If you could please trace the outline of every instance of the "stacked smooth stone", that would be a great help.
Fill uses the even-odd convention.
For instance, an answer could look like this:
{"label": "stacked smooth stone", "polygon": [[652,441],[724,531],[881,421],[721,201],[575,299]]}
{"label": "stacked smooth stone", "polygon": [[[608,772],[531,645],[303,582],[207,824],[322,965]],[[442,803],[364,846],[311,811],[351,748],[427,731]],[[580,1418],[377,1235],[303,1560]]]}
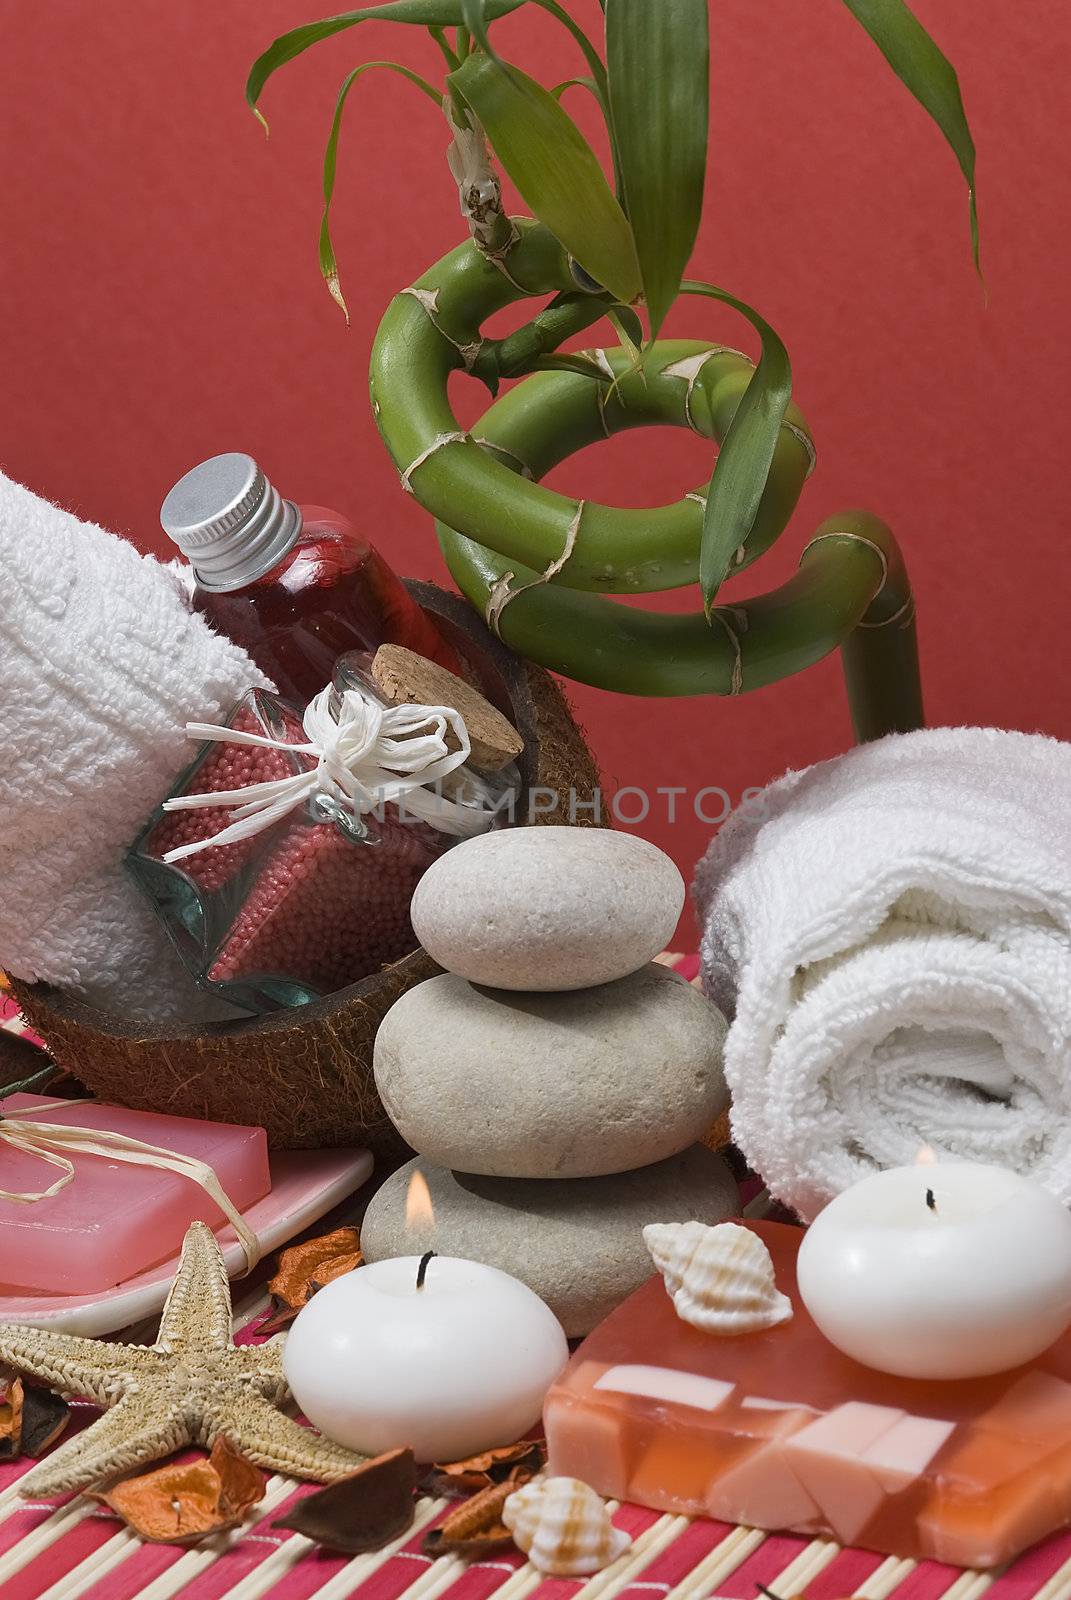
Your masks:
{"label": "stacked smooth stone", "polygon": [[[570,1336],[584,1335],[651,1274],[642,1226],[693,1219],[714,1225],[738,1211],[737,1188],[723,1159],[701,1142],[728,1103],[722,1060],[726,1024],[720,1012],[667,966],[654,960],[674,931],[685,897],[682,877],[665,853],[635,836],[596,829],[540,827],[497,831],[453,848],[425,872],[412,903],[412,922],[423,946],[445,971],[404,993],[384,1018],[375,1043],[375,1078],[387,1112],[418,1157],[389,1178],[369,1205],[361,1235],[368,1261],[429,1250],[484,1261],[522,1279],[552,1307]],[[406,1197],[417,1168],[429,1186],[435,1221],[406,1225]]]}

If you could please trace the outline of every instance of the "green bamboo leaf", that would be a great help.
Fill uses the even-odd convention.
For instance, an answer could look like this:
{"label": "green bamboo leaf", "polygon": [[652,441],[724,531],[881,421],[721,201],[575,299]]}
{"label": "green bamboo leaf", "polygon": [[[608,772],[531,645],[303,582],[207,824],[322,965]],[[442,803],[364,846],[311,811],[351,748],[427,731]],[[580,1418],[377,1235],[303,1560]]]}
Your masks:
{"label": "green bamboo leaf", "polygon": [[581,76],[564,80],[553,87],[550,91],[555,99],[560,101],[565,91],[570,88],[586,88],[598,101],[598,91],[594,80],[588,77]]}
{"label": "green bamboo leaf", "polygon": [[608,107],[608,81],[606,67],[596,48],[585,31],[557,0],[532,0],[535,4],[555,18],[568,30],[583,54],[598,88],[600,97]]}
{"label": "green bamboo leaf", "polygon": [[[280,67],[321,41],[367,20],[384,20],[426,27],[463,25],[464,19],[464,0],[385,0],[385,3],[371,5],[298,27],[280,36],[255,61],[250,71],[245,90],[248,104],[263,122],[257,104],[267,80]],[[489,20],[506,15],[518,8],[526,0],[483,0],[485,15]]]}
{"label": "green bamboo leaf", "polygon": [[607,315],[626,347],[635,358],[639,358],[644,340],[644,332],[642,323],[638,315],[630,306],[616,304],[608,308]]}
{"label": "green bamboo leaf", "polygon": [[707,0],[606,0],[606,32],[610,103],[627,211],[635,240],[653,339],[676,295],[695,243],[702,211],[707,148],[709,54]]}
{"label": "green bamboo leaf", "polygon": [[[579,47],[589,67],[592,85],[609,137],[615,180],[620,198],[620,164],[610,105],[608,80],[606,66],[589,36],[572,15],[556,0],[530,0],[565,27]],[[473,19],[473,37],[493,59],[502,64],[501,58],[491,45],[485,23],[490,20],[486,13],[487,0],[465,0],[466,7],[471,11]],[[560,88],[553,91],[555,98],[561,99]],[[578,84],[586,80],[575,79],[569,81]]]}
{"label": "green bamboo leaf", "polygon": [[[606,100],[607,79],[605,66],[596,48],[583,28],[557,0],[533,0],[531,1],[559,21],[570,33],[582,51],[599,89],[600,96]],[[487,24],[493,19],[493,0],[462,0],[466,26],[474,41],[489,55],[500,60],[493,48],[487,30]]]}
{"label": "green bamboo leaf", "polygon": [[458,72],[451,74],[447,84],[468,103],[485,130],[499,160],[529,206],[589,274],[621,301],[630,302],[640,291],[640,276],[633,238],[626,217],[608,184],[593,150],[551,93],[515,67],[479,53],[469,56]]}
{"label": "green bamboo leaf", "polygon": [[463,22],[474,43],[497,60],[487,32],[487,24],[490,18],[487,14],[489,9],[484,0],[462,0]]}
{"label": "green bamboo leaf", "polygon": [[970,235],[975,266],[980,275],[979,233],[975,184],[975,147],[965,112],[957,72],[903,0],[843,0],[849,10],[872,39],[898,77],[939,127],[957,160],[968,187]]}
{"label": "green bamboo leaf", "polygon": [[352,70],[344,80],[340,88],[324,157],[323,176],[324,205],[321,222],[319,244],[320,267],[329,290],[349,321],[348,309],[341,291],[336,259],[330,231],[330,213],[336,177],[338,143],[344,109],[351,88],[365,72],[379,68],[395,72],[414,84],[439,108],[442,103],[442,95],[419,74],[399,63],[385,60],[364,63]]}
{"label": "green bamboo leaf", "polygon": [[556,0],[532,0],[535,4],[541,7],[565,26],[581,49],[590,70],[595,93],[608,134],[615,184],[619,201],[622,194],[620,156],[611,111],[608,77],[606,67],[597,50],[583,29]]}
{"label": "green bamboo leaf", "polygon": [[751,531],[768,476],[779,433],[791,395],[791,367],[786,347],[771,326],[750,306],[725,291],[695,280],[684,280],[681,292],[709,297],[731,306],[755,328],[761,339],[762,355],[726,432],[710,484],[705,511],[700,558],[700,582],[708,620],[719,588]]}
{"label": "green bamboo leaf", "polygon": [[447,66],[448,71],[455,70],[460,64],[461,58],[450,45],[443,27],[429,27],[427,31],[439,49]]}
{"label": "green bamboo leaf", "polygon": [[541,371],[563,371],[572,372],[596,382],[609,385],[613,382],[591,357],[578,352],[574,354],[566,353],[558,353],[540,357],[531,363],[530,370],[534,372]]}

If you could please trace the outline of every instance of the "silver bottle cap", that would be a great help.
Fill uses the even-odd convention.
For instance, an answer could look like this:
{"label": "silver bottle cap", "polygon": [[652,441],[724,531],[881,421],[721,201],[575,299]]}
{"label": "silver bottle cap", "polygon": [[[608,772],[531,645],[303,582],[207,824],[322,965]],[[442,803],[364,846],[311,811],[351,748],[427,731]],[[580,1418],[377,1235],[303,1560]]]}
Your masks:
{"label": "silver bottle cap", "polygon": [[159,514],[163,530],[192,563],[199,584],[206,589],[221,591],[243,587],[271,569],[292,547],[302,527],[298,506],[280,496],[249,455],[232,451],[204,461],[183,476],[166,495]]}

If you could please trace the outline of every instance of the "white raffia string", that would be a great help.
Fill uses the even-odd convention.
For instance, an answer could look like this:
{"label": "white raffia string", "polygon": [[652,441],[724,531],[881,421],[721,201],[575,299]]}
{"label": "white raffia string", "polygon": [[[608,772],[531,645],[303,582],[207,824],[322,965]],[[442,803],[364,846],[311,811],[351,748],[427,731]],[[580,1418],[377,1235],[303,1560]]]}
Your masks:
{"label": "white raffia string", "polygon": [[[56,1195],[77,1176],[73,1161],[63,1151],[101,1156],[108,1159],[170,1171],[196,1182],[223,1212],[243,1247],[248,1272],[256,1265],[260,1255],[259,1242],[223,1188],[215,1171],[206,1163],[193,1156],[153,1145],[124,1134],[64,1124],[42,1123],[31,1118],[0,1114],[0,1141],[58,1168],[62,1174],[47,1188],[36,1192],[0,1190],[0,1199],[29,1205]],[[34,1114],[91,1102],[86,1100],[58,1100],[33,1108]]]}
{"label": "white raffia string", "polygon": [[[234,808],[234,820],[215,835],[171,849],[162,859],[170,864],[209,847],[229,844],[252,837],[320,795],[329,798],[358,818],[385,804],[404,802],[405,812],[442,832],[464,837],[486,831],[489,813],[474,805],[460,805],[425,786],[441,781],[467,761],[472,746],[463,717],[451,707],[408,704],[386,707],[359,689],[348,688],[337,696],[337,718],[332,706],[336,694],[329,685],[309,703],[302,720],[308,743],[294,743],[223,726],[189,722],[186,731],[190,738],[253,746],[317,758],[316,765],[284,778],[261,781],[235,790],[178,796],[165,802],[165,811],[225,806]],[[446,734],[452,733],[459,748],[450,750]]]}

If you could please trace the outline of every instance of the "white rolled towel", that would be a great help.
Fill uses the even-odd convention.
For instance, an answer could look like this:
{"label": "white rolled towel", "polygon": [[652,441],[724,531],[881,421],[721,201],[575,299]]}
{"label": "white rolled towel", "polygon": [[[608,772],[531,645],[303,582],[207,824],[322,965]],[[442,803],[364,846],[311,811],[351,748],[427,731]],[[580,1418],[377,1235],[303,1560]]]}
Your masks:
{"label": "white rolled towel", "polygon": [[187,719],[218,722],[246,688],[268,682],[245,653],[191,612],[181,575],[117,537],[64,511],[0,474],[0,966],[22,979],[48,981],[103,1007],[145,1020],[173,1021],[221,1014],[217,1001],[198,992],[153,913],[122,869],[125,850],[194,752],[184,732]]}
{"label": "white rolled towel", "polygon": [[1071,745],[1037,735],[969,728],[939,729],[888,738],[774,783],[730,817],[697,869],[695,892],[702,927],[701,962],[706,993],[732,1017],[725,1053],[735,1140],[774,1194],[809,1220],[838,1192],[877,1168],[913,1161],[923,1144],[948,1157],[995,1162],[1032,1176],[1071,1203]]}

